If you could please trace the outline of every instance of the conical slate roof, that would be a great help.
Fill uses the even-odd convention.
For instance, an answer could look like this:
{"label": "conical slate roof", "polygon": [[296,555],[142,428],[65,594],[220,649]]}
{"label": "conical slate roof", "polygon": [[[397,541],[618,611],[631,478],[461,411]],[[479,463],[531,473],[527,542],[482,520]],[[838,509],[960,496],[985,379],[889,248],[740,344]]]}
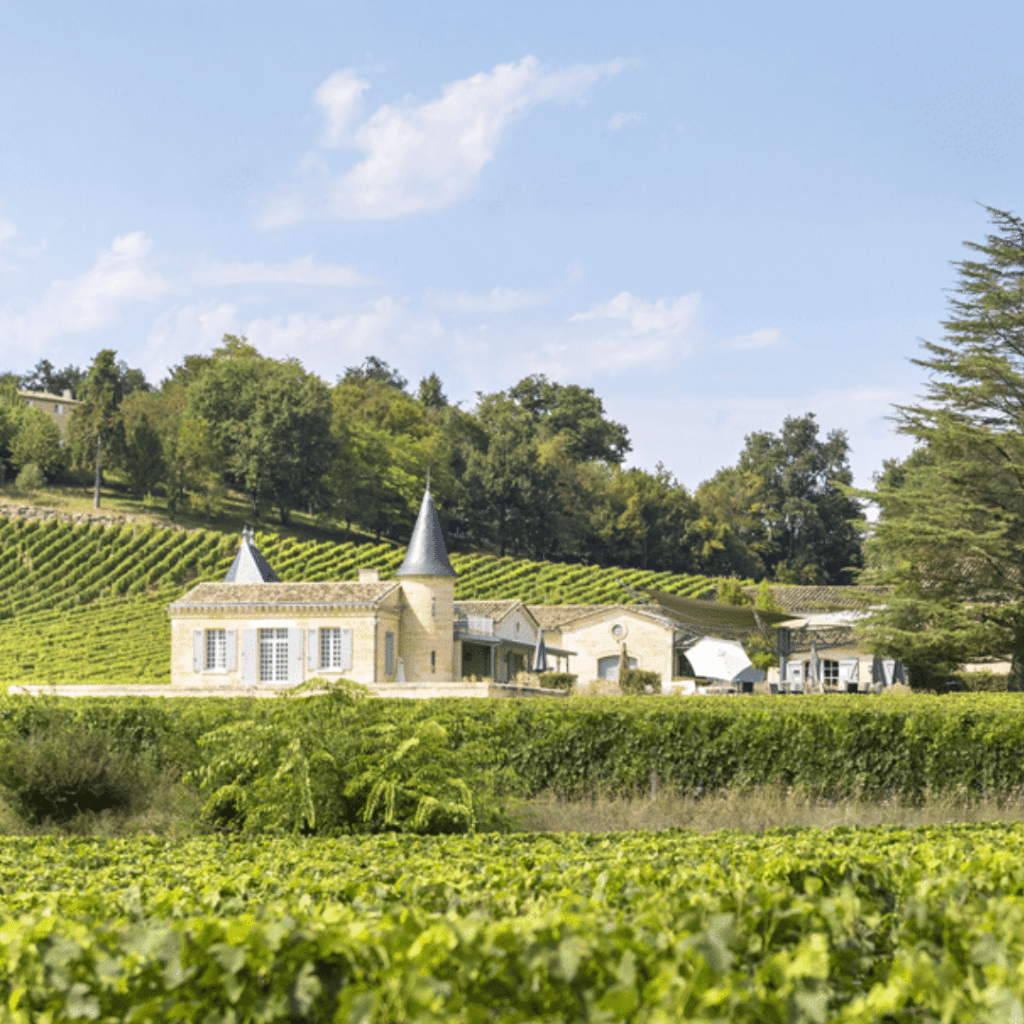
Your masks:
{"label": "conical slate roof", "polygon": [[252,584],[258,583],[281,582],[278,577],[254,543],[254,531],[249,528],[244,528],[242,543],[236,556],[224,579],[224,583]]}
{"label": "conical slate roof", "polygon": [[408,576],[428,576],[453,577],[457,575],[450,563],[447,554],[436,510],[432,498],[428,483],[403,564],[396,573],[397,577]]}

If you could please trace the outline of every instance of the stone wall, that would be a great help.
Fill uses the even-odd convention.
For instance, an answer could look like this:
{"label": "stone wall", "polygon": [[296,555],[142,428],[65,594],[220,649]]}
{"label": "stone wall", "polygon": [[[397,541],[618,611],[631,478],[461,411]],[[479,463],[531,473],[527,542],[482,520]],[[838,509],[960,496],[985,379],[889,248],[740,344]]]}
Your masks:
{"label": "stone wall", "polygon": [[12,518],[37,521],[57,520],[64,523],[110,526],[119,526],[128,525],[141,527],[149,525],[159,525],[162,529],[187,530],[178,524],[163,522],[155,524],[147,517],[100,510],[77,512],[31,505],[27,505],[0,499],[0,518]]}

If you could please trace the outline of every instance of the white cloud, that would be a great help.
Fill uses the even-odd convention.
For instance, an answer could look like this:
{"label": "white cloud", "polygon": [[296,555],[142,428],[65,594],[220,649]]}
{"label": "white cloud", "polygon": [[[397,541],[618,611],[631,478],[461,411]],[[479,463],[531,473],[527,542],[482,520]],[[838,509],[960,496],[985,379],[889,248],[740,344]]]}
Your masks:
{"label": "white cloud", "polygon": [[338,148],[352,141],[352,128],[362,112],[362,93],[369,88],[369,82],[358,78],[353,68],[334,72],[314,91],[314,102],[323,110],[326,122],[320,140],[320,145],[326,148]]}
{"label": "white cloud", "polygon": [[721,342],[721,347],[735,351],[748,351],[780,346],[784,341],[782,334],[778,329],[761,329],[749,333],[728,338]]}
{"label": "white cloud", "polygon": [[270,284],[336,288],[348,288],[361,287],[377,283],[372,279],[360,274],[352,267],[316,262],[311,255],[284,263],[248,262],[211,262],[201,266],[193,278],[198,285],[211,288],[234,285]]}
{"label": "white cloud", "polygon": [[0,244],[7,242],[17,234],[17,227],[13,222],[4,218],[0,217]]}
{"label": "white cloud", "polygon": [[63,334],[84,332],[108,326],[117,320],[123,309],[130,304],[153,302],[175,290],[164,277],[146,265],[153,242],[140,231],[114,239],[109,249],[100,252],[93,269],[68,281],[53,281],[39,302],[18,313],[8,306],[0,313],[0,334],[32,352],[48,340]]}
{"label": "white cloud", "polygon": [[376,354],[401,368],[409,366],[411,358],[418,362],[425,346],[435,350],[440,340],[446,338],[446,329],[436,318],[428,314],[410,312],[403,303],[385,296],[359,309],[332,316],[304,313],[295,313],[256,318],[246,322],[242,331],[263,354],[277,358],[292,356],[298,358],[309,368],[331,380],[344,371],[345,366],[361,363],[368,354]]}
{"label": "white cloud", "polygon": [[170,366],[180,362],[185,355],[208,352],[218,345],[226,333],[238,333],[236,308],[226,302],[210,306],[189,305],[165,311],[157,319],[147,337],[144,351],[134,358],[152,382],[164,376]]}
{"label": "white cloud", "polygon": [[422,104],[411,99],[381,106],[362,123],[352,126],[364,86],[351,71],[335,73],[318,88],[314,98],[328,116],[321,144],[330,148],[346,144],[367,154],[364,159],[344,174],[332,176],[319,154],[305,157],[300,168],[304,181],[275,198],[262,211],[256,223],[265,228],[284,226],[308,219],[389,219],[416,212],[445,208],[464,197],[473,188],[486,164],[492,161],[505,130],[513,120],[546,100],[566,103],[580,99],[599,78],[619,72],[625,65],[622,60],[547,72],[533,56],[445,85],[440,97]]}
{"label": "white cloud", "polygon": [[428,289],[425,302],[438,308],[462,313],[507,312],[544,305],[549,299],[548,293],[537,290],[527,290],[496,287],[486,294],[475,294],[464,290],[456,292]]}
{"label": "white cloud", "polygon": [[617,131],[629,125],[639,124],[645,120],[645,115],[641,113],[615,113],[610,118],[607,126],[609,131]]}
{"label": "white cloud", "polygon": [[659,299],[655,302],[649,302],[627,292],[620,292],[609,302],[602,302],[587,312],[568,317],[570,324],[578,324],[588,320],[603,326],[603,330],[622,340],[656,340],[668,346],[672,340],[680,340],[695,333],[700,312],[700,293],[696,292],[673,299]]}

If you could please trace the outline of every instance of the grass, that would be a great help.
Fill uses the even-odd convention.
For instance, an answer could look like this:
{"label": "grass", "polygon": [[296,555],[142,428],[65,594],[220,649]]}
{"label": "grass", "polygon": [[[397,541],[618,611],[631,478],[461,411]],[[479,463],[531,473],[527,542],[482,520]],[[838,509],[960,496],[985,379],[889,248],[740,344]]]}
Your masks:
{"label": "grass", "polygon": [[[344,525],[299,512],[292,512],[289,525],[283,525],[274,513],[258,521],[254,520],[251,507],[246,497],[229,491],[223,499],[221,511],[215,515],[202,515],[183,510],[171,515],[167,510],[166,499],[158,495],[141,498],[131,493],[125,484],[114,474],[107,474],[101,492],[101,507],[97,511],[93,506],[93,486],[80,484],[53,484],[39,490],[27,491],[19,490],[11,483],[0,485],[0,515],[4,504],[19,506],[27,505],[69,513],[80,513],[129,517],[139,524],[165,527],[174,525],[190,529],[209,529],[237,535],[245,525],[256,525],[280,535],[305,540],[378,543],[371,534],[356,527],[347,530]],[[398,544],[391,539],[382,537],[379,543]]]}
{"label": "grass", "polygon": [[563,801],[550,794],[523,802],[515,814],[518,830],[545,832],[582,832],[657,831],[674,827],[709,832],[725,829],[756,833],[779,827],[894,826],[913,827],[942,824],[1024,820],[1024,801],[972,796],[967,794],[927,796],[918,807],[895,801],[873,802],[856,799],[821,800],[774,787],[744,791],[736,790],[697,798],[663,794],[645,798],[629,799],[599,797],[585,801]]}

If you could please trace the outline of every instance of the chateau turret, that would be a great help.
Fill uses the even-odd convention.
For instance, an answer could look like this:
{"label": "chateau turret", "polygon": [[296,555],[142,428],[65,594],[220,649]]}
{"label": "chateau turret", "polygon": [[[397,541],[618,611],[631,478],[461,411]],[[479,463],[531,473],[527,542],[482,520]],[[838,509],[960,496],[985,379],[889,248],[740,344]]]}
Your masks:
{"label": "chateau turret", "polygon": [[449,561],[435,506],[430,492],[429,478],[405,559],[396,574],[401,581],[406,603],[402,613],[401,650],[406,679],[426,682],[432,680],[452,680],[453,672],[454,580],[456,573]]}

